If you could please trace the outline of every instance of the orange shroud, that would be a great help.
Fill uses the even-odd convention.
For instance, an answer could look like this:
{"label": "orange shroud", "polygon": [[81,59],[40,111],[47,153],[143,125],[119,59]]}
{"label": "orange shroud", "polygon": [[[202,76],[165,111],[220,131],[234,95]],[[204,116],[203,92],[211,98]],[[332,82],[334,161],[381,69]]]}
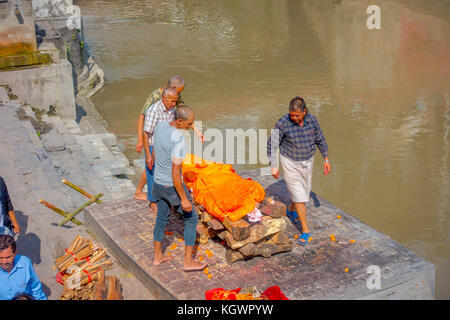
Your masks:
{"label": "orange shroud", "polygon": [[191,154],[187,154],[182,166],[184,184],[189,188],[193,190],[194,198],[198,202],[213,216],[221,221],[226,217],[233,221],[237,221],[255,209],[256,202],[261,202],[265,196],[265,192],[263,187],[259,183],[241,178],[233,169],[231,165],[227,164],[218,164],[201,158]]}

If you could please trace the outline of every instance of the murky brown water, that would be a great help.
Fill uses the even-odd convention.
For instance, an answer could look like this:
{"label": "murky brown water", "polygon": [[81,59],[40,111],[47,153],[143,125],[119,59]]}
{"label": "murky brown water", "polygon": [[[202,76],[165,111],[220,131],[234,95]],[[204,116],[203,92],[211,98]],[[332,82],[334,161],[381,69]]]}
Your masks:
{"label": "murky brown water", "polygon": [[381,30],[370,30],[366,28],[367,8],[371,1],[345,1],[245,0],[221,1],[81,0],[76,2],[81,8],[84,18],[85,36],[91,53],[105,72],[106,86],[93,99],[96,106],[110,125],[109,129],[120,137],[130,158],[138,158],[134,150],[137,116],[147,94],[152,90],[166,83],[170,75],[181,74],[188,83],[182,97],[195,111],[204,128],[258,128],[271,129],[279,117],[286,113],[289,100],[297,94],[305,97],[311,112],[317,116],[328,141],[332,173],[325,177],[321,172],[320,152],[316,154],[313,190],[334,204],[409,248],[436,266],[436,299],[450,299],[450,236],[449,231],[450,167],[450,3],[443,1],[377,1],[381,9]]}

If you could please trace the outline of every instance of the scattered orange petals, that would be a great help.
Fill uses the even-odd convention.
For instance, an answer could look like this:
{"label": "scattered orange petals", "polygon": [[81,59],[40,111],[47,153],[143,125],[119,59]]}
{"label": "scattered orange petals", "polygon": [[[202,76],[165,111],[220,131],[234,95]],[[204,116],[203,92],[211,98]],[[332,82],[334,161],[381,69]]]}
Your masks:
{"label": "scattered orange petals", "polygon": [[350,270],[347,268],[346,267],[344,271],[347,272]]}
{"label": "scattered orange petals", "polygon": [[352,239],[351,238],[350,243],[355,243],[355,240]]}
{"label": "scattered orange petals", "polygon": [[177,241],[182,242],[184,240],[182,239],[177,239]]}
{"label": "scattered orange petals", "polygon": [[172,253],[171,252],[167,252],[167,255],[171,255]]}
{"label": "scattered orange petals", "polygon": [[207,268],[206,268],[202,271],[206,274],[210,273],[209,272],[209,269]]}
{"label": "scattered orange petals", "polygon": [[341,219],[341,215],[337,215],[337,218],[340,219]]}
{"label": "scattered orange petals", "polygon": [[330,240],[332,241],[336,241],[335,237],[332,233],[330,236]]}
{"label": "scattered orange petals", "polygon": [[207,275],[208,278],[212,278],[212,275],[210,274]]}
{"label": "scattered orange petals", "polygon": [[203,256],[199,256],[198,260],[200,261],[204,260],[204,257]]}
{"label": "scattered orange petals", "polygon": [[297,239],[299,239],[297,238],[299,237],[297,233],[295,236],[294,234],[294,238]]}

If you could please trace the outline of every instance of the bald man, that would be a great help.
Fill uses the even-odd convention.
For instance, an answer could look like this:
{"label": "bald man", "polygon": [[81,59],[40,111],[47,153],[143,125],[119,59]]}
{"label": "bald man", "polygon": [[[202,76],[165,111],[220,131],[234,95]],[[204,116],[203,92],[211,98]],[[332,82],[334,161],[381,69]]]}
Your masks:
{"label": "bald man", "polygon": [[185,223],[184,232],[185,247],[184,266],[183,264],[184,271],[202,271],[207,265],[207,263],[201,263],[194,260],[193,255],[193,250],[196,238],[196,228],[198,220],[198,214],[192,204],[192,200],[189,192],[187,188],[182,182],[182,173],[181,175],[182,162],[186,154],[186,142],[180,130],[188,130],[193,127],[194,117],[194,113],[188,106],[180,106],[175,111],[174,118],[170,123],[164,122],[159,122],[154,131],[154,145],[155,165],[154,181],[152,195],[157,204],[157,216],[154,231],[154,255],[153,264],[158,265],[172,259],[174,256],[164,255],[162,251],[162,243],[165,229],[169,220],[171,206],[182,215]]}
{"label": "bald man", "polygon": [[144,131],[144,144],[146,167],[145,165],[147,180],[147,191],[148,189],[147,197],[150,203],[150,210],[155,213],[157,212],[156,200],[152,197],[151,193],[153,185],[154,173],[152,152],[153,148],[153,134],[156,127],[159,122],[166,122],[168,123],[174,119],[174,109],[179,97],[177,90],[175,88],[168,86],[163,90],[161,99],[156,102],[149,107],[146,113],[143,131]]}

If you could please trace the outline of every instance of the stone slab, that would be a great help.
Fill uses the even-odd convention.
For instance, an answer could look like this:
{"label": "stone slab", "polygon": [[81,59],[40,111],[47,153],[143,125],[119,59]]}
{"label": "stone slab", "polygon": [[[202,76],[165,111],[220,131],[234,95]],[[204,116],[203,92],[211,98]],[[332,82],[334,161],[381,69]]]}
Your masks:
{"label": "stone slab", "polygon": [[[152,292],[157,297],[163,299],[204,299],[205,291],[219,287],[229,289],[255,287],[261,292],[268,287],[277,285],[289,299],[434,299],[434,266],[399,244],[387,236],[380,233],[311,192],[311,201],[307,203],[308,217],[313,239],[308,246],[294,245],[292,251],[277,254],[269,258],[257,257],[247,260],[228,263],[225,258],[226,248],[219,240],[200,245],[195,258],[203,257],[209,264],[210,279],[202,272],[193,272],[187,273],[182,270],[184,252],[183,231],[183,220],[177,215],[172,213],[167,230],[171,232],[166,235],[163,244],[164,250],[174,255],[174,259],[158,266],[152,266],[153,252],[153,231],[156,215],[149,213],[147,202],[130,199],[114,200],[85,210],[85,221],[106,243],[122,263],[134,273]],[[283,181],[264,176],[255,171],[242,174],[243,177],[250,177],[263,185],[267,193],[281,202],[287,193]],[[381,288],[369,288],[367,284],[371,279],[370,266],[376,266],[380,269]],[[300,233],[299,225],[293,225],[285,216],[286,226],[285,234],[291,239]],[[329,235],[334,234],[337,241],[330,241]],[[207,252],[213,252],[209,258]],[[342,219],[336,218],[338,213]]]}

